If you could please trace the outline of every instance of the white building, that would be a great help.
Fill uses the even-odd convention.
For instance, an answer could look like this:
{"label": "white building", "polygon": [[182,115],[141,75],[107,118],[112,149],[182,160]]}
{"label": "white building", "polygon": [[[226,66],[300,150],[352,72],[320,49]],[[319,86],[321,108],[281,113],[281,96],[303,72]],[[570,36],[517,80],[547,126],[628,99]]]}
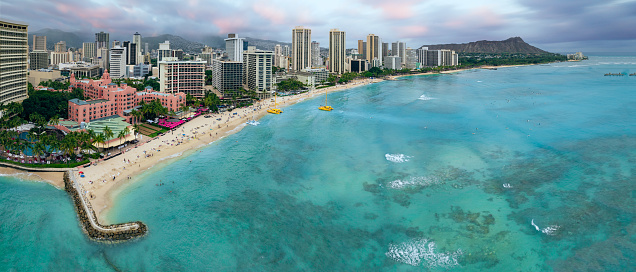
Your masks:
{"label": "white building", "polygon": [[83,59],[83,61],[89,62],[93,60],[97,55],[96,44],[93,42],[87,42],[89,43],[84,42],[82,47]]}
{"label": "white building", "polygon": [[112,78],[123,78],[127,76],[126,59],[126,49],[118,45],[110,49],[109,60],[109,73]]}
{"label": "white building", "polygon": [[167,57],[158,62],[159,70],[160,92],[175,94],[181,92],[200,98],[204,96],[205,72],[205,68],[206,62],[201,60],[191,61],[180,61],[174,57]]}
{"label": "white building", "polygon": [[28,92],[27,88],[28,84],[27,71],[28,43],[28,25],[24,23],[0,19],[0,55],[0,72],[0,105],[12,102],[20,102],[28,97]]}
{"label": "white building", "polygon": [[228,34],[228,38],[226,40],[225,38],[226,46],[226,51],[228,55],[229,60],[232,61],[243,62],[243,51],[247,48],[244,48],[244,39],[242,38],[238,38],[237,34]]}
{"label": "white building", "polygon": [[298,26],[292,30],[292,55],[291,62],[292,70],[297,71],[308,68],[311,68],[311,61],[312,57],[311,50],[311,30],[305,28],[301,26]]}
{"label": "white building", "polygon": [[444,66],[454,66],[458,65],[458,54],[451,50],[447,49],[434,50],[430,50],[426,47],[421,47],[423,48],[417,49],[417,56],[418,62],[427,67]]}
{"label": "white building", "polygon": [[312,41],[311,46],[312,66],[313,67],[318,67],[323,65],[323,63],[322,59],[320,55],[320,45],[318,42],[314,41]]}
{"label": "white building", "polygon": [[402,62],[400,57],[398,56],[389,56],[385,59],[384,63],[384,67],[390,69],[396,70],[400,70],[402,66]]}
{"label": "white building", "polygon": [[140,35],[137,31],[133,36],[133,44],[135,44],[136,49],[136,53],[135,60],[136,60],[135,64],[143,63],[143,61],[141,49],[141,44],[142,40],[141,33]]}
{"label": "white building", "polygon": [[255,47],[250,46],[244,54],[244,75],[243,80],[244,88],[249,90],[256,91],[260,98],[267,98],[269,95],[273,88],[272,66],[274,58],[274,52],[270,51],[260,50],[255,49]]}

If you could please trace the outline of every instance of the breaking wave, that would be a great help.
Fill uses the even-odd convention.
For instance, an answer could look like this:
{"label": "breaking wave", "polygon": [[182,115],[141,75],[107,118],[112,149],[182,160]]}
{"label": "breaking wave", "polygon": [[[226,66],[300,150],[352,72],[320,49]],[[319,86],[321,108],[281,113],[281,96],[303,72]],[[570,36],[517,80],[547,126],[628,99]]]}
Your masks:
{"label": "breaking wave", "polygon": [[424,94],[422,95],[417,99],[426,101],[436,99],[436,98],[429,97]]}
{"label": "breaking wave", "polygon": [[414,239],[410,241],[398,244],[389,244],[389,248],[385,255],[395,261],[418,267],[421,264],[430,268],[437,267],[442,267],[447,268],[459,265],[457,258],[463,254],[460,248],[454,252],[450,252],[436,253],[436,244],[428,239],[420,238],[418,239]]}
{"label": "breaking wave", "polygon": [[434,177],[411,177],[407,179],[399,179],[392,181],[388,183],[388,187],[395,189],[399,189],[411,187],[425,187],[433,185],[440,184],[440,182],[438,178]]}
{"label": "breaking wave", "polygon": [[534,223],[534,219],[532,219],[531,223],[535,228],[536,230],[541,232],[547,235],[554,235],[556,231],[560,230],[560,226],[556,225],[552,225],[542,229],[537,225]]}
{"label": "breaking wave", "polygon": [[403,154],[385,154],[385,158],[389,161],[393,162],[398,163],[406,162],[410,160],[411,156],[407,156]]}

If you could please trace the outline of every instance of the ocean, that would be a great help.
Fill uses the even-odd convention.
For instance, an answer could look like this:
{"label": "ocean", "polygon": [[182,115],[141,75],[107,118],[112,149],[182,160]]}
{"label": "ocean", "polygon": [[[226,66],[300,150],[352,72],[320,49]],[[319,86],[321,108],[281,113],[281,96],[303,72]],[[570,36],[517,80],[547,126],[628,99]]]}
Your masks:
{"label": "ocean", "polygon": [[284,114],[263,117],[258,126],[246,126],[243,130],[200,149],[155,166],[121,191],[106,218],[112,223],[142,220],[150,228],[147,237],[115,245],[92,242],[82,232],[68,195],[44,183],[19,181],[19,177],[0,176],[0,271],[440,271],[628,271],[636,267],[636,125],[636,76],[606,77],[603,73],[636,72],[636,57],[591,57],[588,61],[469,71],[450,74],[406,77],[328,94],[332,112],[319,111],[323,96],[284,108]]}

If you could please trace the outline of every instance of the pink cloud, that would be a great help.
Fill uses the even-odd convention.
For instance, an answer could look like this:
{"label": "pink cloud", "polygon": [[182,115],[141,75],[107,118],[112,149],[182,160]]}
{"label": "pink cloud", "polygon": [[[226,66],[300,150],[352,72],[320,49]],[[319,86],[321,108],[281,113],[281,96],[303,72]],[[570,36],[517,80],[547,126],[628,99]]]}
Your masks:
{"label": "pink cloud", "polygon": [[256,3],[252,6],[252,10],[259,15],[265,19],[269,20],[271,23],[276,24],[284,24],[285,22],[285,15],[282,11],[282,9],[276,8],[270,5],[259,2],[260,3]]}
{"label": "pink cloud", "polygon": [[429,28],[425,26],[421,25],[407,25],[409,26],[404,26],[398,27],[398,28],[397,32],[400,34],[400,38],[413,38],[420,37],[425,35],[429,32]]}
{"label": "pink cloud", "polygon": [[219,29],[218,34],[223,34],[240,32],[240,30],[248,29],[250,27],[248,21],[240,16],[229,18],[216,18],[211,20]]}

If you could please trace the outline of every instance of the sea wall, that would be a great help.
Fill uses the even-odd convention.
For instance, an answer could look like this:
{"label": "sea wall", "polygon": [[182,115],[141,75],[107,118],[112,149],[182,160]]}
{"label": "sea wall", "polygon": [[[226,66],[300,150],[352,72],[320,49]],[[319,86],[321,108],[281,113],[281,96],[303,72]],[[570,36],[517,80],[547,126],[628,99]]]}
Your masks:
{"label": "sea wall", "polygon": [[91,239],[102,242],[113,242],[124,241],[145,235],[147,231],[147,226],[139,221],[120,224],[115,224],[106,226],[100,225],[89,201],[85,200],[83,187],[78,183],[75,180],[73,173],[67,170],[64,175],[65,191],[70,195],[78,215],[79,220],[83,230]]}

